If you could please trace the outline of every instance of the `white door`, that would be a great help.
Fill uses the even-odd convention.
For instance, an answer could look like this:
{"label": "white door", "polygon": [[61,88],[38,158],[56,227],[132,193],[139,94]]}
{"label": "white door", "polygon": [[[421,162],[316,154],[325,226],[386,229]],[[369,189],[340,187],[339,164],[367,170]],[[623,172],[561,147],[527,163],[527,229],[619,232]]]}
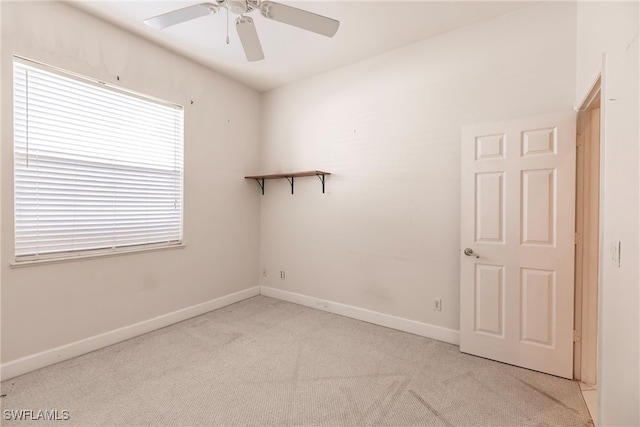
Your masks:
{"label": "white door", "polygon": [[461,300],[460,351],[571,379],[573,370],[574,253],[575,189],[575,113],[569,112],[465,127],[462,132],[461,221]]}

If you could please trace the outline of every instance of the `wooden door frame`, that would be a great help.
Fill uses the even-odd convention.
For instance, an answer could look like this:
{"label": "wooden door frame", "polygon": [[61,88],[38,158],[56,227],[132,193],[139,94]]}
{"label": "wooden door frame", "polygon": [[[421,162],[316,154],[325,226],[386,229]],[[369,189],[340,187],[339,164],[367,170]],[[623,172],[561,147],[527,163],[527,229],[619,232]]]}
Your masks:
{"label": "wooden door frame", "polygon": [[602,145],[602,89],[601,85],[602,77],[599,71],[589,91],[578,108],[577,129],[576,176],[576,233],[574,334],[574,378],[595,385],[597,381],[598,293],[599,273],[601,262],[601,236],[602,212],[601,206],[602,196],[601,176],[602,168],[601,153]]}

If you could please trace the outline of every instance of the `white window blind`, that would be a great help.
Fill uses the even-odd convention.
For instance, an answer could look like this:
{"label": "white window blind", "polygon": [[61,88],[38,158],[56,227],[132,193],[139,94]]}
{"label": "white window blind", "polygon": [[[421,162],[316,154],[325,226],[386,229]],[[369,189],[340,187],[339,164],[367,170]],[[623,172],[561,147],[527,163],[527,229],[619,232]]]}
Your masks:
{"label": "white window blind", "polygon": [[181,107],[124,92],[16,58],[14,62],[14,199],[15,251],[16,261],[32,260],[126,250],[139,246],[180,244],[182,239],[183,146],[183,111]]}

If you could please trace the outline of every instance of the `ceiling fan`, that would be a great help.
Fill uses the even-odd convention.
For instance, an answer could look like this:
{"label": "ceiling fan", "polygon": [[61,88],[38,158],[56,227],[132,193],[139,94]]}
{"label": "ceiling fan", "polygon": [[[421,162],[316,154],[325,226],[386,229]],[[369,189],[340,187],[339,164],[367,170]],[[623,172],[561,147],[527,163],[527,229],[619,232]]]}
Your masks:
{"label": "ceiling fan", "polygon": [[258,9],[265,18],[288,24],[299,28],[330,37],[338,31],[339,21],[301,9],[267,0],[214,0],[216,2],[196,4],[159,15],[145,20],[144,23],[156,29],[161,29],[204,16],[217,13],[221,8],[226,8],[228,12],[240,15],[235,21],[236,29],[248,61],[258,61],[264,59],[262,48],[254,24],[253,19],[246,15]]}

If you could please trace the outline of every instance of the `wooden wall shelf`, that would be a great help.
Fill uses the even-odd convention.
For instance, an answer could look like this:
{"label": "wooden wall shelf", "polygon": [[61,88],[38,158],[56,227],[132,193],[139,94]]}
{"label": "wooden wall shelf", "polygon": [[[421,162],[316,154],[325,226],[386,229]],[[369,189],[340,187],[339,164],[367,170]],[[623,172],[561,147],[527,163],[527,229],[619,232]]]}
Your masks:
{"label": "wooden wall shelf", "polygon": [[259,175],[251,176],[246,176],[245,179],[253,179],[257,181],[260,186],[262,194],[264,195],[264,185],[265,180],[272,179],[280,179],[284,178],[288,180],[291,186],[291,194],[294,194],[294,178],[299,177],[317,176],[320,180],[322,184],[322,193],[325,193],[325,176],[331,174],[328,172],[320,171],[314,170],[316,171],[308,171],[288,173],[272,174]]}

